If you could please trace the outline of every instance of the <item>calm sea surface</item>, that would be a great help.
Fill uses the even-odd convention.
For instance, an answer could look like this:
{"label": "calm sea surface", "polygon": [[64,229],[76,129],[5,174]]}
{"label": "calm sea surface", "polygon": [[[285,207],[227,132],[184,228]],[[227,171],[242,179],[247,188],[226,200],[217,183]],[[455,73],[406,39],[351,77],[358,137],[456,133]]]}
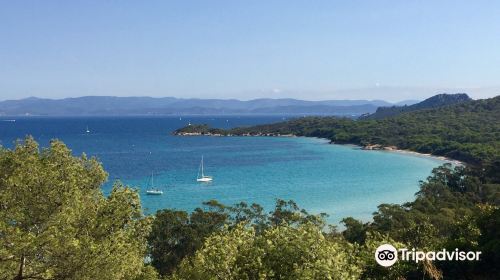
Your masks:
{"label": "calm sea surface", "polygon": [[[126,184],[139,188],[143,205],[149,214],[164,207],[191,210],[200,206],[203,201],[215,199],[225,204],[232,204],[242,201],[259,203],[269,210],[273,205],[276,198],[293,199],[302,207],[313,213],[325,212],[330,215],[329,221],[335,223],[348,215],[367,221],[380,203],[399,203],[412,200],[418,188],[418,181],[425,179],[433,168],[444,162],[437,159],[379,151],[365,151],[352,147],[327,144],[325,140],[308,138],[224,137],[177,137],[170,134],[173,130],[190,123],[206,123],[223,128],[281,121],[281,117],[184,117],[107,117],[77,118],[18,118],[13,122],[0,118],[0,144],[11,148],[15,139],[31,135],[45,147],[52,138],[63,140],[77,156],[82,153],[98,157],[109,174],[109,182],[102,187],[105,193],[109,192],[113,181],[120,180]],[[197,183],[196,178],[201,155],[205,158],[205,174],[215,176],[212,183]],[[145,192],[149,185],[152,171],[155,175],[155,184],[165,192],[162,196],[147,196]],[[90,133],[85,133],[88,126]]]}

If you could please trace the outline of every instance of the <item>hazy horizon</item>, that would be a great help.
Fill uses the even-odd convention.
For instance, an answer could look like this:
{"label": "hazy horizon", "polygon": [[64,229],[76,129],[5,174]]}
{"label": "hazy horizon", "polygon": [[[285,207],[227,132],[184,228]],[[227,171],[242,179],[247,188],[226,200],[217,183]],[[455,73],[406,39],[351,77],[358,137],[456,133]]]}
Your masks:
{"label": "hazy horizon", "polygon": [[500,43],[500,4],[489,1],[396,1],[385,0],[373,2],[339,1],[253,1],[249,2],[163,1],[136,2],[132,1],[109,2],[97,1],[7,1],[0,5],[0,100],[20,99],[32,96],[55,99],[92,95],[235,99],[246,100],[260,98],[292,98],[306,100],[358,99],[378,99],[393,102],[410,99],[423,99],[439,93],[465,92],[475,99],[492,97],[500,94],[500,53],[496,50]]}
{"label": "hazy horizon", "polygon": [[[323,98],[313,98],[301,97],[305,91],[280,91],[256,92],[254,96],[250,96],[246,98],[231,97],[230,95],[216,96],[186,96],[164,95],[155,96],[147,95],[118,95],[102,94],[76,95],[72,95],[57,97],[30,95],[14,98],[0,98],[0,102],[10,100],[19,100],[33,97],[43,99],[52,99],[56,100],[70,98],[77,98],[93,96],[131,97],[141,97],[164,98],[172,97],[182,99],[215,99],[228,100],[233,99],[242,101],[246,101],[258,99],[295,99],[307,101],[345,100],[380,100],[392,103],[396,103],[411,100],[423,100],[438,94],[445,93],[450,94],[461,93],[465,93],[474,99],[481,99],[494,97],[500,94],[500,88],[476,89],[468,89],[464,90],[456,89],[436,89],[433,91],[427,89],[411,88],[404,89],[400,88],[395,88],[382,87],[371,89],[350,89],[340,90],[323,93],[316,93],[316,96],[323,96]],[[402,93],[397,95],[399,98],[393,98],[389,99],[379,98],[376,94],[381,91],[389,91]],[[352,96],[354,93],[358,98]],[[423,94],[418,94],[420,92]]]}

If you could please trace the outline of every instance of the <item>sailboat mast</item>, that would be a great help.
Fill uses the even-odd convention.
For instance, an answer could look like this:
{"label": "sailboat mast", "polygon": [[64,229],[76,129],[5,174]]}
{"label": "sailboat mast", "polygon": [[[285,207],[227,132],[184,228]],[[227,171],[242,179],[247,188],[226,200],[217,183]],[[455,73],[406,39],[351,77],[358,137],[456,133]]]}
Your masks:
{"label": "sailboat mast", "polygon": [[204,166],[203,161],[203,157],[202,155],[201,164],[201,173],[203,178],[204,176],[204,167],[203,164]]}
{"label": "sailboat mast", "polygon": [[212,181],[212,177],[210,176],[205,176],[204,171],[204,158],[202,155],[201,159],[200,164],[198,171],[198,176],[197,181],[200,182],[210,182]]}

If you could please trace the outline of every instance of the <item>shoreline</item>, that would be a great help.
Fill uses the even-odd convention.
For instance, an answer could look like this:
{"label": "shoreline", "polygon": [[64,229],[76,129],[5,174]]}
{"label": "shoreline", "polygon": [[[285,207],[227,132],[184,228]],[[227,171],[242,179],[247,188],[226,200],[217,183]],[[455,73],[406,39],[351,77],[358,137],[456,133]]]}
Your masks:
{"label": "shoreline", "polygon": [[384,150],[388,152],[393,152],[403,154],[409,154],[415,156],[429,158],[445,161],[454,165],[459,166],[465,166],[466,164],[464,162],[450,158],[443,156],[432,155],[432,154],[421,153],[409,150],[396,149],[394,150]]}
{"label": "shoreline", "polygon": [[329,139],[320,137],[310,136],[299,136],[292,134],[270,134],[252,135],[248,134],[238,135],[231,134],[227,135],[208,133],[204,134],[195,132],[191,133],[173,134],[179,136],[197,136],[220,137],[276,137],[291,138],[298,137],[309,138],[309,139],[313,138],[321,140],[325,140],[329,145],[335,145],[348,146],[353,148],[357,148],[366,151],[372,151],[391,152],[416,156],[419,157],[430,158],[450,163],[456,166],[466,166],[466,163],[461,161],[443,156],[434,155],[425,153],[420,153],[415,151],[409,150],[400,149],[396,146],[385,146],[378,144],[371,144],[363,146],[357,144],[347,143],[335,143]]}
{"label": "shoreline", "polygon": [[[395,146],[389,146],[385,147],[383,146],[379,149],[372,149],[368,148],[368,149],[364,146],[353,144],[343,144],[335,143],[331,142],[330,140],[326,138],[322,138],[314,137],[320,139],[330,141],[329,143],[327,144],[346,146],[360,149],[366,151],[372,151],[389,152],[410,155],[425,158],[429,158],[447,162],[457,166],[464,166],[467,164],[461,161],[450,158],[443,156],[434,155],[426,153],[420,153],[415,151],[409,150],[400,149]],[[372,146],[371,144],[367,146]]]}

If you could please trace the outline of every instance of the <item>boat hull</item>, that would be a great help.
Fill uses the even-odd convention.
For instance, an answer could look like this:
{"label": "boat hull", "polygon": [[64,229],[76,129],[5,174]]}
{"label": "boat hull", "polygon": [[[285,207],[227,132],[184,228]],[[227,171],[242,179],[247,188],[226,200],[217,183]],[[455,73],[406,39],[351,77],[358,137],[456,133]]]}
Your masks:
{"label": "boat hull", "polygon": [[214,179],[209,177],[205,177],[203,178],[198,178],[197,181],[200,182],[210,182]]}
{"label": "boat hull", "polygon": [[146,191],[146,194],[149,195],[161,195],[164,193],[161,191]]}

